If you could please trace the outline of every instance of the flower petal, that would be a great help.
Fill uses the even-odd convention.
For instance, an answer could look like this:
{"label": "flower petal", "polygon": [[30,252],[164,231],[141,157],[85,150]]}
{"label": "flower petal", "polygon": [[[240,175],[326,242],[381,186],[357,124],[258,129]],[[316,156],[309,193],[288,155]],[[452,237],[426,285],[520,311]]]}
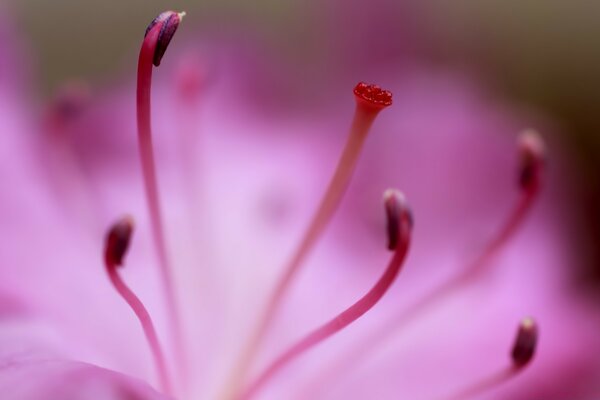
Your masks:
{"label": "flower petal", "polygon": [[40,399],[87,400],[164,400],[168,398],[152,389],[149,385],[141,381],[125,375],[89,364],[77,362],[47,359],[31,359],[25,356],[13,358],[9,357],[0,360],[0,391],[4,400],[35,400]]}

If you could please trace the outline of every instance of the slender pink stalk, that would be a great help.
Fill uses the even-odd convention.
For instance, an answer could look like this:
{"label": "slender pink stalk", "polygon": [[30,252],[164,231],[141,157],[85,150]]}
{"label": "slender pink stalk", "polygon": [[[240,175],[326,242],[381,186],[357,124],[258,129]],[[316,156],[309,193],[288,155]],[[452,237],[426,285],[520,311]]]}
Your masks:
{"label": "slender pink stalk", "polygon": [[440,397],[440,400],[463,400],[474,399],[486,392],[492,389],[500,386],[518,374],[521,369],[511,365],[484,378],[474,383],[467,387],[460,390],[452,395]]}
{"label": "slender pink stalk", "polygon": [[544,159],[544,146],[542,140],[537,133],[530,131],[526,131],[519,136],[518,148],[521,160],[521,165],[519,169],[519,184],[521,191],[521,196],[515,208],[503,227],[488,245],[482,253],[465,271],[463,278],[466,280],[476,276],[484,269],[491,264],[490,262],[505,246],[509,240],[513,237],[524,222],[532,207],[535,203],[538,197],[540,191],[542,178]]}
{"label": "slender pink stalk", "polygon": [[166,245],[153,149],[151,126],[151,89],[153,65],[159,66],[162,57],[184,14],[179,14],[172,11],[168,11],[161,14],[149,25],[139,54],[137,84],[137,117],[139,149],[145,189],[148,204],[154,244],[158,255],[161,277],[163,282],[172,336],[180,367],[184,367],[183,337],[176,296],[173,285],[172,272],[167,252]]}
{"label": "slender pink stalk", "polygon": [[390,246],[395,252],[384,273],[373,287],[360,299],[344,311],[300,340],[272,362],[249,387],[241,397],[242,400],[247,400],[254,396],[264,385],[293,360],[325,340],[342,330],[362,316],[378,303],[394,282],[403,264],[409,248],[412,219],[406,206],[402,195],[395,191],[387,191],[385,198],[386,206],[388,213],[388,235]]}
{"label": "slender pink stalk", "polygon": [[244,378],[261,344],[262,340],[274,318],[281,302],[303,262],[332,218],[347,188],[359,158],[364,142],[377,115],[384,108],[392,104],[392,93],[382,89],[377,86],[360,83],[354,89],[356,100],[356,107],[348,138],[337,166],[319,206],[292,257],[277,283],[274,291],[267,303],[266,308],[261,315],[256,329],[251,336],[234,371],[233,377],[227,385],[234,389]]}
{"label": "slender pink stalk", "polygon": [[[535,132],[526,131],[519,138],[518,147],[521,163],[519,170],[519,176],[520,196],[515,206],[504,223],[495,235],[483,249],[479,256],[460,273],[433,290],[407,308],[400,311],[383,326],[369,334],[346,355],[337,360],[326,372],[319,373],[319,382],[335,380],[332,376],[341,372],[347,373],[348,368],[341,368],[350,365],[360,365],[359,360],[371,352],[373,343],[383,343],[397,334],[399,329],[403,328],[414,319],[422,315],[429,309],[440,303],[445,299],[472,283],[493,265],[492,261],[506,246],[519,230],[538,198],[541,186],[544,162],[544,146],[541,138]],[[312,396],[310,388],[306,391],[308,397]],[[311,387],[326,387],[317,383]]]}
{"label": "slender pink stalk", "polygon": [[113,285],[119,294],[127,303],[133,311],[138,319],[141,325],[149,345],[157,370],[162,390],[168,394],[172,394],[172,388],[166,363],[162,349],[153,323],[149,313],[141,301],[124,282],[120,276],[117,270],[122,264],[124,256],[128,248],[133,231],[133,220],[129,217],[125,217],[115,224],[108,233],[105,251],[105,264],[108,275]]}

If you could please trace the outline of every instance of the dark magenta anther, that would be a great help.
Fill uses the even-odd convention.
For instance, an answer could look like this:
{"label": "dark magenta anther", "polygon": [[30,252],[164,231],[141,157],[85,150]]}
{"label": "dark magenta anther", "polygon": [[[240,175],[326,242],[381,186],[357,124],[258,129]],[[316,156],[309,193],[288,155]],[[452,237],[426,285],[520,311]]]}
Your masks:
{"label": "dark magenta anther", "polygon": [[528,364],[534,356],[536,350],[538,339],[538,328],[536,323],[531,317],[526,317],[520,322],[514,344],[511,352],[511,356],[513,363],[516,367],[522,367]]}
{"label": "dark magenta anther", "polygon": [[153,64],[158,67],[160,64],[163,56],[170,42],[178,28],[185,14],[185,12],[178,13],[173,11],[165,11],[157,16],[149,25],[146,30],[144,38],[148,38],[149,34],[156,33],[156,41],[153,59]]}
{"label": "dark magenta anther", "polygon": [[384,194],[384,203],[386,214],[386,226],[388,241],[388,249],[393,250],[397,247],[403,228],[404,230],[402,223],[412,230],[412,215],[407,205],[403,194],[397,190],[393,189],[387,189]]}
{"label": "dark magenta anther", "polygon": [[544,142],[540,135],[535,130],[525,130],[520,136],[518,140],[518,144],[520,156],[519,185],[523,190],[534,191],[538,189],[541,183],[546,151]]}
{"label": "dark magenta anther", "polygon": [[114,267],[123,265],[123,259],[128,250],[132,235],[133,234],[134,222],[130,215],[122,218],[112,226],[107,234],[105,244],[105,260],[108,266],[109,265]]}

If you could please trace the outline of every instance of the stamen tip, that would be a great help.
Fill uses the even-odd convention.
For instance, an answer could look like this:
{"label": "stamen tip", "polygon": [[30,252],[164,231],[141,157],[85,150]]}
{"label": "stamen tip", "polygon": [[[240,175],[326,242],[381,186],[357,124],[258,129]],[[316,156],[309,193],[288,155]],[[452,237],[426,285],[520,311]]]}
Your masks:
{"label": "stamen tip", "polygon": [[114,224],[111,227],[106,237],[105,248],[105,259],[108,266],[121,266],[123,263],[123,259],[129,247],[134,227],[134,219],[130,216],[124,216]]}
{"label": "stamen tip", "polygon": [[158,67],[160,64],[163,56],[170,42],[173,37],[186,13],[184,12],[165,11],[157,16],[148,26],[145,32],[145,38],[149,34],[156,25],[161,25],[156,40],[156,45],[153,60],[153,64]]}
{"label": "stamen tip", "polygon": [[363,82],[359,82],[354,89],[354,93],[358,102],[378,111],[392,104],[392,94],[390,91],[381,89],[378,85],[367,84]]}
{"label": "stamen tip", "polygon": [[519,177],[519,184],[522,189],[527,189],[536,188],[540,182],[540,177],[545,159],[546,153],[544,141],[537,131],[531,129],[527,129],[520,134],[518,141],[518,145],[521,161],[521,167]]}
{"label": "stamen tip", "polygon": [[519,368],[528,364],[534,356],[538,340],[538,328],[534,319],[530,317],[526,317],[520,322],[514,344],[512,349],[511,356],[514,365]]}
{"label": "stamen tip", "polygon": [[395,189],[387,189],[384,193],[384,204],[386,212],[387,225],[388,247],[389,250],[394,250],[398,245],[401,235],[406,233],[406,231],[412,229],[413,223],[413,217],[405,197],[403,193]]}

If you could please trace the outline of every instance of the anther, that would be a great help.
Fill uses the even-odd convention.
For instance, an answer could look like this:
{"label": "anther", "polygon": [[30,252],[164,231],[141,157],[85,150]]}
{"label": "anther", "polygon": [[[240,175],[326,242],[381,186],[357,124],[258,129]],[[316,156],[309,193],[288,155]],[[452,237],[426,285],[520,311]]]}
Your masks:
{"label": "anther", "polygon": [[513,363],[516,367],[522,367],[528,364],[534,356],[536,350],[538,339],[538,328],[536,323],[531,317],[526,317],[520,322],[514,344],[511,352],[511,356]]}
{"label": "anther", "polygon": [[158,67],[160,64],[163,56],[170,42],[178,28],[183,18],[186,14],[185,12],[178,13],[173,11],[165,11],[157,16],[149,25],[146,30],[144,37],[146,38],[152,31],[155,26],[159,25],[158,31],[153,59],[153,64]]}
{"label": "anther", "polygon": [[412,230],[412,214],[406,203],[405,199],[402,193],[394,189],[389,189],[384,192],[384,202],[386,214],[386,225],[388,237],[388,249],[393,250],[397,247],[400,235],[400,226],[402,218],[406,218],[409,226]]}
{"label": "anther", "polygon": [[536,191],[539,187],[541,183],[541,176],[545,160],[545,145],[542,138],[536,131],[530,129],[525,131],[519,136],[518,143],[519,148],[521,165],[519,173],[519,185],[523,190],[532,191]]}
{"label": "anther", "polygon": [[107,265],[120,266],[123,264],[123,258],[128,250],[133,232],[134,224],[133,219],[129,216],[121,218],[117,223],[115,223],[107,234],[105,248],[105,259]]}

